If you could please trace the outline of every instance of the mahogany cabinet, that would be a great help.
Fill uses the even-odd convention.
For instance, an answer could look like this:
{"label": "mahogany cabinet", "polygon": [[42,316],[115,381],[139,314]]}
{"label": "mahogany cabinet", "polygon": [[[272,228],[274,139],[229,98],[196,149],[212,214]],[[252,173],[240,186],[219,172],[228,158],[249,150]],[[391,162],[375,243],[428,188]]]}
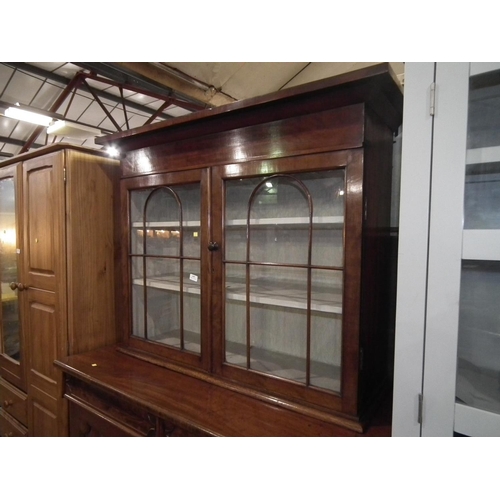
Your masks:
{"label": "mahogany cabinet", "polygon": [[[99,139],[101,143],[117,146],[121,151],[121,210],[123,287],[119,287],[120,341],[96,380],[96,370],[81,363],[81,357],[63,359],[58,365],[70,376],[86,382],[89,387],[105,385],[108,394],[120,395],[130,404],[142,396],[129,393],[106,368],[129,378],[136,365],[146,386],[150,377],[150,388],[142,397],[144,405],[156,408],[156,417],[173,414],[217,435],[337,435],[364,432],[389,383],[394,305],[394,234],[390,226],[393,140],[401,123],[402,92],[387,63],[362,70]],[[100,416],[100,411],[84,397],[73,404],[76,422]],[[221,413],[241,420],[244,407],[248,414],[237,426],[228,420],[221,426]],[[279,426],[260,423],[279,414]],[[241,406],[231,411],[234,400]],[[100,351],[88,354],[98,359]]]}
{"label": "mahogany cabinet", "polygon": [[32,436],[67,436],[67,404],[63,397],[62,373],[52,364],[56,358],[116,342],[114,286],[115,282],[115,228],[114,219],[118,176],[118,162],[98,153],[66,145],[59,144],[13,158],[0,164],[0,231],[2,235],[0,259],[1,299],[0,350],[1,434],[12,434],[11,416],[23,433]]}

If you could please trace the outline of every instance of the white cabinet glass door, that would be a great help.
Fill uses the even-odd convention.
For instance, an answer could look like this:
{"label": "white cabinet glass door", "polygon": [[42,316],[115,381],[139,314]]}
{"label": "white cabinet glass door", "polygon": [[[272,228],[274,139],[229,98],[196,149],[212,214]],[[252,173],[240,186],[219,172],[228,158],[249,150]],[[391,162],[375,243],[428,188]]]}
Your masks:
{"label": "white cabinet glass door", "polygon": [[476,74],[473,65],[469,80],[466,165],[465,170],[462,255],[460,289],[455,418],[454,431],[466,435],[500,435],[500,69]]}
{"label": "white cabinet glass door", "polygon": [[405,70],[405,106],[401,194],[399,275],[395,358],[393,436],[500,436],[500,63],[409,63]]}

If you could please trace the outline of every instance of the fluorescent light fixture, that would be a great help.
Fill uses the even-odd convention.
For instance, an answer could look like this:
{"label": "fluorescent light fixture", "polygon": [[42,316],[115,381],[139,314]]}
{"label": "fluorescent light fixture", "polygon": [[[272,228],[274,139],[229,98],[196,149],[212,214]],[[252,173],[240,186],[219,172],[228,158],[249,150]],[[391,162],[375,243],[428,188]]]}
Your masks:
{"label": "fluorescent light fixture", "polygon": [[102,131],[100,129],[66,120],[58,120],[47,128],[47,134],[76,139],[84,140],[96,137],[102,135]]}
{"label": "fluorescent light fixture", "polygon": [[48,126],[52,122],[53,118],[42,114],[31,111],[26,110],[16,106],[12,106],[5,109],[4,115],[11,118],[35,124],[44,126]]}

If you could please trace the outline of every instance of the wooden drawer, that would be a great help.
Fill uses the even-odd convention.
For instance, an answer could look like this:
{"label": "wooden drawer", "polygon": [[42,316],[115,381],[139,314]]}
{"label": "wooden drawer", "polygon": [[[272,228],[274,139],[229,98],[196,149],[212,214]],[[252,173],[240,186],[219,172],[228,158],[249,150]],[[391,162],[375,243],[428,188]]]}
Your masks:
{"label": "wooden drawer", "polygon": [[65,388],[65,398],[70,402],[70,436],[119,436],[198,437],[210,435],[208,433],[189,424],[183,423],[150,410],[134,401],[123,396],[90,385],[72,377],[67,377]]}
{"label": "wooden drawer", "polygon": [[0,437],[23,437],[27,436],[27,428],[22,425],[8,414],[2,409],[0,409]]}
{"label": "wooden drawer", "polygon": [[66,381],[65,394],[65,398],[75,404],[79,403],[87,408],[93,409],[96,413],[111,421],[120,423],[124,428],[132,430],[136,435],[149,436],[156,436],[158,424],[155,416],[141,407],[98,388],[92,387],[76,379],[70,379]]}
{"label": "wooden drawer", "polygon": [[1,408],[25,426],[27,426],[27,396],[12,385],[4,380],[0,378],[0,408]]}
{"label": "wooden drawer", "polygon": [[136,437],[141,435],[136,432],[95,409],[84,404],[82,402],[69,399],[69,437]]}

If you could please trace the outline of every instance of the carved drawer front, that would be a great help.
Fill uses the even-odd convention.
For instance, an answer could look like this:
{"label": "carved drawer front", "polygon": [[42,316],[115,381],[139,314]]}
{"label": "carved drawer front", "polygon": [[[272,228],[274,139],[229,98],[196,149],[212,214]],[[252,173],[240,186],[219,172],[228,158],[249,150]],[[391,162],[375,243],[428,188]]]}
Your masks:
{"label": "carved drawer front", "polygon": [[148,436],[156,436],[158,432],[157,418],[145,409],[135,404],[94,387],[89,386],[76,379],[69,379],[66,383],[66,399],[75,404],[79,404],[88,409],[92,410],[94,414],[98,414],[108,421],[117,423],[120,426],[131,431],[129,435]]}
{"label": "carved drawer front", "polygon": [[129,428],[119,422],[115,421],[99,411],[80,402],[70,400],[69,405],[69,433],[70,437],[137,437],[142,435]]}
{"label": "carved drawer front", "polygon": [[27,436],[27,428],[23,426],[8,414],[2,409],[0,409],[0,437],[23,437]]}
{"label": "carved drawer front", "polygon": [[16,388],[4,380],[0,378],[0,408],[1,408],[25,426],[27,426],[27,396]]}

